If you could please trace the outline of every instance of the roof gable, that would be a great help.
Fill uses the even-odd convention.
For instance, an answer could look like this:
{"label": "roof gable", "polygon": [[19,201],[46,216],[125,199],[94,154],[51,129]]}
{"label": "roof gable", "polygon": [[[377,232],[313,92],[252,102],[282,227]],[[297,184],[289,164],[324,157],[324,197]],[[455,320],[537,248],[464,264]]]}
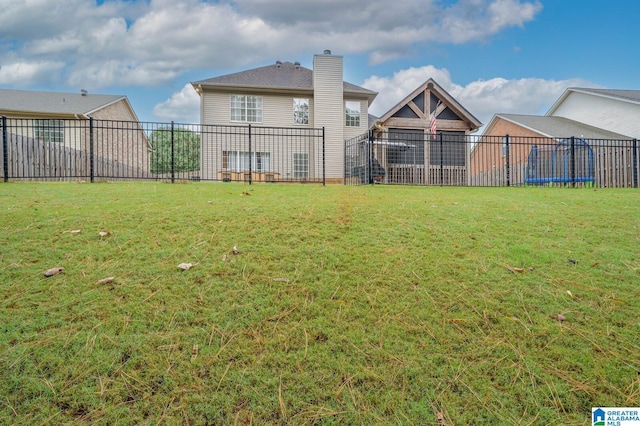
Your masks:
{"label": "roof gable", "polygon": [[1,89],[0,90],[0,111],[10,111],[18,114],[22,113],[27,114],[42,114],[67,116],[82,115],[88,115],[123,99],[126,100],[126,97],[121,95],[110,95],[51,92]]}
{"label": "roof gable", "polygon": [[[472,132],[476,130],[483,124],[455,99],[431,78],[430,78],[380,117],[379,121],[384,122],[393,117],[408,118],[416,118],[427,120],[433,112],[438,119],[455,120],[467,122]],[[425,99],[425,93],[430,93],[429,99]],[[412,117],[406,112],[409,110],[413,113]]]}
{"label": "roof gable", "polygon": [[622,90],[602,89],[590,88],[568,87],[565,91],[557,101],[556,101],[545,115],[549,116],[553,114],[567,98],[573,92],[612,99],[622,102],[626,102],[636,104],[640,104],[640,90]]}

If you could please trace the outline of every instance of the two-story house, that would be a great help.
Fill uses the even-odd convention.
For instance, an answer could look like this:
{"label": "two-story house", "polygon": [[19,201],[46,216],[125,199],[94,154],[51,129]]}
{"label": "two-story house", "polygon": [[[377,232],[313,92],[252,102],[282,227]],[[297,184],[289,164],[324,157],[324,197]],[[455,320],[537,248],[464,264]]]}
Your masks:
{"label": "two-story house", "polygon": [[[239,174],[246,174],[251,168],[253,180],[281,181],[304,180],[325,174],[327,182],[342,182],[344,174],[344,140],[366,132],[368,128],[368,109],[378,93],[343,81],[343,58],[326,51],[313,57],[313,71],[297,63],[277,61],[271,65],[194,82],[193,86],[200,96],[200,114],[203,127],[201,150],[201,178],[205,180],[238,180]],[[256,136],[252,138],[243,133],[236,135],[228,131],[230,125],[278,128],[287,129],[287,137],[274,136],[275,141]],[[290,129],[300,129],[299,138],[304,140],[307,130],[324,128],[324,153],[320,142],[315,139],[298,143],[289,143],[297,136]],[[211,125],[225,127],[224,135],[218,134]],[[321,162],[313,160],[325,156],[324,170],[319,170]]]}

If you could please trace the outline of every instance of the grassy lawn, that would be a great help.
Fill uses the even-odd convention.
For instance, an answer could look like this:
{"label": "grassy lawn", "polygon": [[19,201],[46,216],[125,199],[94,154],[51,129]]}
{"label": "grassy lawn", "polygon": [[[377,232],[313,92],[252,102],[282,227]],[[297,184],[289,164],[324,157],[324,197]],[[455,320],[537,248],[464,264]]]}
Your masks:
{"label": "grassy lawn", "polygon": [[[593,406],[640,406],[640,196],[637,190],[518,188],[363,187],[283,185],[124,183],[112,184],[0,183],[0,424],[432,424],[514,424],[589,425]],[[63,266],[62,274],[45,277],[44,270]],[[188,271],[177,268],[180,263],[194,264]]]}

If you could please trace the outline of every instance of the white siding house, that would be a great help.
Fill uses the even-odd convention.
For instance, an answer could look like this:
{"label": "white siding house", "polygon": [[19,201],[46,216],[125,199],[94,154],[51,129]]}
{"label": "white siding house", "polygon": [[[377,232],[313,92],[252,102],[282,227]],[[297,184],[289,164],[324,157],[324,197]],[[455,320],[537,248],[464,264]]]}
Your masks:
{"label": "white siding house", "polygon": [[[273,127],[300,129],[324,128],[325,136],[326,177],[328,182],[342,182],[344,174],[344,139],[363,133],[368,129],[368,110],[377,93],[343,81],[343,58],[326,51],[322,54],[314,55],[312,71],[296,63],[278,61],[272,65],[198,81],[191,83],[201,98],[201,124],[205,125]],[[210,135],[205,132],[202,137],[201,152],[201,178],[207,180],[218,180],[226,171],[242,172],[251,160],[243,161],[238,158],[248,153],[248,141],[235,141],[235,155],[225,148],[224,135]],[[302,146],[284,151],[275,150],[273,146],[264,147],[263,156],[269,166],[269,172],[282,177],[301,177],[300,167],[309,167],[308,174],[319,174],[322,170],[312,170],[322,152],[321,146],[307,147]],[[260,146],[252,146],[251,151],[260,152]],[[230,167],[229,159],[235,164]]]}
{"label": "white siding house", "polygon": [[620,134],[633,138],[640,138],[640,91],[634,90],[616,90],[581,88],[568,88],[548,112],[546,116],[562,117]]}

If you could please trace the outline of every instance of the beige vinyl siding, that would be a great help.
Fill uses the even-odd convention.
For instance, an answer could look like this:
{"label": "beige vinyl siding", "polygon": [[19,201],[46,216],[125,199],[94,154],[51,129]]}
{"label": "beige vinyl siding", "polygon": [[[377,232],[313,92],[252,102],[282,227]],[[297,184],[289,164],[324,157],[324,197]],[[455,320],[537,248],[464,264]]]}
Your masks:
{"label": "beige vinyl siding", "polygon": [[[243,93],[239,92],[227,93],[215,93],[205,92],[203,104],[202,119],[202,124],[233,125],[237,125],[250,124],[258,126],[287,127],[294,127],[293,120],[293,98],[305,98],[309,99],[310,114],[310,123],[307,125],[295,125],[295,127],[313,127],[313,112],[314,108],[313,97],[308,94],[284,95],[266,95],[258,93]],[[257,123],[239,122],[230,120],[230,97],[234,94],[238,94],[262,97],[262,122]]]}
{"label": "beige vinyl siding", "polygon": [[596,127],[635,138],[640,137],[640,120],[636,120],[640,113],[640,105],[599,96],[576,92],[572,92],[567,97],[556,109],[552,115],[567,118]]}
{"label": "beige vinyl siding", "polygon": [[331,179],[342,179],[344,166],[344,112],[343,89],[343,72],[342,57],[329,55],[315,55],[314,60],[314,72],[313,76],[314,94],[314,127],[325,127],[326,178]]}
{"label": "beige vinyl siding", "polygon": [[[309,94],[265,94],[234,91],[235,92],[217,93],[205,92],[202,104],[202,124],[231,125],[240,126],[250,124],[254,126],[294,128],[314,128],[313,114],[314,108],[314,98]],[[222,170],[222,153],[220,147],[225,145],[225,136],[205,133],[202,138],[201,157],[202,179],[218,179],[217,171]],[[230,117],[230,97],[234,94],[241,94],[262,96],[263,107],[261,123],[253,123],[231,122]],[[259,140],[254,140],[253,151],[270,152],[270,162],[273,169],[277,166],[282,178],[293,177],[293,154],[308,154],[310,163],[315,162],[315,157],[321,150],[321,145],[316,151],[300,146],[297,150],[289,151],[276,151],[272,145],[262,147]],[[293,125],[293,97],[309,99],[310,115],[308,125]],[[244,142],[236,139],[232,144],[233,150],[248,151],[248,141]],[[311,163],[309,173],[310,177],[319,176],[320,171],[314,170]]]}

